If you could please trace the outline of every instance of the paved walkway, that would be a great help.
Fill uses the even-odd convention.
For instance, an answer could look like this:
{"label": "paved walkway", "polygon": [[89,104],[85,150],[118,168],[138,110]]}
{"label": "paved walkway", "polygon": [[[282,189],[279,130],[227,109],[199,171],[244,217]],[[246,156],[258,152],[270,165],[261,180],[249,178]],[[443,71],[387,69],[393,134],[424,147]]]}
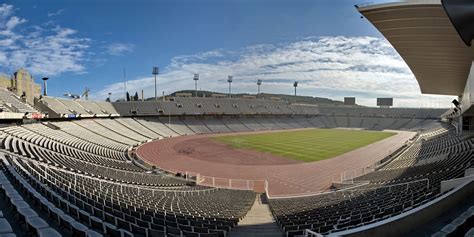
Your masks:
{"label": "paved walkway", "polygon": [[275,223],[268,204],[266,201],[261,199],[265,197],[257,196],[257,197],[252,207],[243,220],[239,222],[238,226],[231,231],[229,237],[282,237],[282,233],[277,224]]}

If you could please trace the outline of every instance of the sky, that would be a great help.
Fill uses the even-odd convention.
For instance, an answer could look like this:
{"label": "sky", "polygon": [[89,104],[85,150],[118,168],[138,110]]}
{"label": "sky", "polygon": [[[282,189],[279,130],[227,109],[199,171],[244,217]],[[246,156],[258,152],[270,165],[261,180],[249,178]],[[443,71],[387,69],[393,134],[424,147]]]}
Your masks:
{"label": "sky", "polygon": [[298,80],[297,94],[302,95],[324,97],[339,100],[346,96],[356,96],[358,105],[375,106],[376,97],[394,97],[394,105],[400,107],[449,107],[453,97],[445,96],[422,95],[413,74],[397,53],[383,37],[366,19],[361,19],[354,5],[362,1],[344,0],[147,0],[41,0],[2,0],[0,4],[0,72],[11,74],[21,66],[30,71],[37,82],[41,83],[41,77],[48,77],[48,95],[60,97],[65,93],[80,94],[88,87],[91,99],[104,100],[111,92],[113,100],[125,97],[125,86],[131,94],[144,90],[145,97],[154,97],[154,79],[151,73],[153,65],[160,68],[157,86],[159,95],[185,89],[194,89],[193,73],[198,73],[200,77],[198,88],[226,93],[228,89],[227,76],[233,75],[232,91],[238,93],[256,93],[257,88],[256,81],[262,78],[261,92],[289,94],[294,93],[293,82]]}

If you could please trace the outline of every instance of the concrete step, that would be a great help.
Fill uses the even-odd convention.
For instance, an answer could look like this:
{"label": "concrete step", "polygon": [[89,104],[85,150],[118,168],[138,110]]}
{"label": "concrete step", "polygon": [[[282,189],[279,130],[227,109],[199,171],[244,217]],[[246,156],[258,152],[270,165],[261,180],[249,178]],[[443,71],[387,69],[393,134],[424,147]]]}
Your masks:
{"label": "concrete step", "polygon": [[264,196],[257,196],[254,203],[252,207],[245,217],[240,221],[238,226],[229,233],[229,237],[282,237],[283,235],[277,224],[275,222],[272,215],[268,205]]}

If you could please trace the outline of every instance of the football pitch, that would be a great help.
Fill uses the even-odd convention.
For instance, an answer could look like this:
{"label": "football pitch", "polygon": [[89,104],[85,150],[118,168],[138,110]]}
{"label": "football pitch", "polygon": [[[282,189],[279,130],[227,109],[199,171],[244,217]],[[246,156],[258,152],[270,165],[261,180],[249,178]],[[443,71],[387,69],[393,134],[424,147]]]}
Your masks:
{"label": "football pitch", "polygon": [[212,139],[225,143],[237,149],[249,149],[269,153],[291,159],[307,162],[317,161],[327,159],[356,149],[386,138],[396,134],[391,132],[368,131],[360,130],[327,129],[308,129],[310,130],[289,131],[285,131],[257,134],[223,136],[213,137]]}

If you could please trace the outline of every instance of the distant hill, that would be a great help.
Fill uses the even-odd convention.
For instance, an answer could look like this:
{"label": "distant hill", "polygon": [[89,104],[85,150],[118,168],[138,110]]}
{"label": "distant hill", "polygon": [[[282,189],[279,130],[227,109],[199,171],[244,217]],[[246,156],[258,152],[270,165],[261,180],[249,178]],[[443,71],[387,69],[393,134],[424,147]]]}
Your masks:
{"label": "distant hill", "polygon": [[[326,98],[306,96],[296,96],[284,94],[277,94],[261,93],[258,98],[270,99],[272,97],[277,97],[283,100],[293,103],[311,104],[337,106],[342,106],[343,102],[341,101],[333,100]],[[197,97],[212,97],[212,94],[225,94],[221,93],[209,91],[197,91]],[[182,91],[177,91],[171,94],[171,96],[176,96],[177,93],[191,93],[194,97],[195,91],[193,90],[180,90]],[[232,98],[237,98],[245,96],[256,96],[255,94],[241,93],[239,94],[232,94]],[[144,100],[153,100],[153,98],[148,98]]]}

